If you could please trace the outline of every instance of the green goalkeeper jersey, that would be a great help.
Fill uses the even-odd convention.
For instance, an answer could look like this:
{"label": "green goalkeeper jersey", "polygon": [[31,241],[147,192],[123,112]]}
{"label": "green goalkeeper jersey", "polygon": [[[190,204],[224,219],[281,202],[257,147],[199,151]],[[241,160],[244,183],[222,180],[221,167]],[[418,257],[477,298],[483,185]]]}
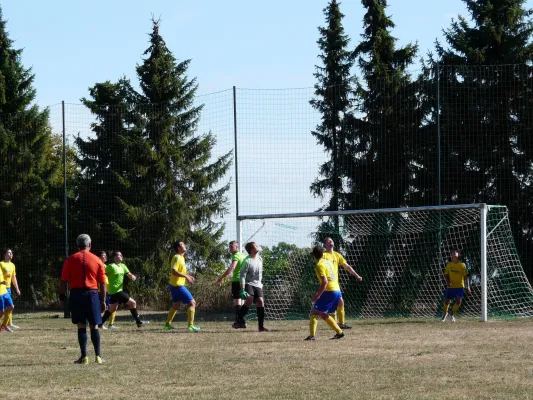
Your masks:
{"label": "green goalkeeper jersey", "polygon": [[232,281],[235,282],[239,282],[240,280],[240,272],[243,262],[243,260],[247,257],[241,252],[237,252],[233,254],[232,259],[232,263],[237,260],[237,264],[233,272]]}

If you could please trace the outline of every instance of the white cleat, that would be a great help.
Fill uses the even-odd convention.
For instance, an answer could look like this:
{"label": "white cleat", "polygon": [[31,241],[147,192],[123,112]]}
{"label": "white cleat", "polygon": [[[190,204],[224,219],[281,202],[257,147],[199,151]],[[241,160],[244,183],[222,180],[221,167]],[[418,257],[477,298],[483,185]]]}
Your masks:
{"label": "white cleat", "polygon": [[441,322],[445,322],[448,315],[448,313],[447,313],[443,315],[441,319]]}

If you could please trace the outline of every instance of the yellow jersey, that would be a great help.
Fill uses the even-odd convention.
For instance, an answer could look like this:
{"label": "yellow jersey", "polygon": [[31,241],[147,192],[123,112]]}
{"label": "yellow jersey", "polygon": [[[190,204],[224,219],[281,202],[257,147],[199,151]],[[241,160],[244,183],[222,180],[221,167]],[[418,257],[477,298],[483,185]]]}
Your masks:
{"label": "yellow jersey", "polygon": [[0,269],[2,270],[4,278],[7,282],[6,288],[10,288],[11,287],[12,277],[16,275],[15,265],[11,262],[0,261]]}
{"label": "yellow jersey", "polygon": [[[5,284],[0,284],[0,296],[1,296],[7,293],[7,288]],[[5,280],[4,277],[2,270],[2,268],[0,268],[0,282],[3,282]]]}
{"label": "yellow jersey", "polygon": [[465,282],[464,278],[468,275],[467,274],[466,264],[459,262],[457,263],[451,262],[446,265],[444,275],[448,275],[450,280],[450,288],[465,288]]}
{"label": "yellow jersey", "polygon": [[186,269],[184,256],[177,254],[173,256],[170,264],[171,268],[170,281],[170,285],[175,286],[185,286],[186,282],[186,278],[172,274],[172,269],[182,274],[186,274]]}
{"label": "yellow jersey", "polygon": [[317,261],[317,265],[315,269],[316,276],[320,283],[324,280],[321,278],[326,277],[328,281],[326,286],[325,291],[340,291],[340,287],[338,283],[338,279],[337,275],[335,271],[334,264],[329,260],[323,258]]}

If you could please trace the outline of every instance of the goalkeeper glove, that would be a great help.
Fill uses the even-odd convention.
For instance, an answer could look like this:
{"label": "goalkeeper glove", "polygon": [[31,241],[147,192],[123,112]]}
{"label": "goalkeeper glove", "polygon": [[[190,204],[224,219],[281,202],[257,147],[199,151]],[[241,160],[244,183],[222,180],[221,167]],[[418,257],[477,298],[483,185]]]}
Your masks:
{"label": "goalkeeper glove", "polygon": [[240,296],[242,300],[246,300],[247,296],[247,293],[245,289],[241,289],[241,291]]}

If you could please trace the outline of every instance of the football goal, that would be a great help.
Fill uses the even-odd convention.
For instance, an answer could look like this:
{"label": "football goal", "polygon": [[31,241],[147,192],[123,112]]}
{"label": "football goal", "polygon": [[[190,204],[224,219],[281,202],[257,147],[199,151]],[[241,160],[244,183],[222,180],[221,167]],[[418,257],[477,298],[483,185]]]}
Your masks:
{"label": "football goal", "polygon": [[339,280],[345,303],[346,316],[350,318],[420,317],[432,318],[441,315],[445,288],[444,271],[452,250],[458,249],[469,273],[471,294],[466,296],[458,315],[478,317],[483,321],[496,317],[533,317],[533,290],[525,274],[516,251],[505,206],[492,206],[483,204],[388,209],[261,215],[244,215],[237,217],[241,245],[253,240],[264,248],[261,254],[264,262],[263,287],[268,318],[275,319],[307,318],[311,307],[311,297],[319,284],[314,272],[315,262],[309,254],[312,246],[323,242],[327,236],[335,241],[335,248],[364,279],[360,282],[339,266]]}

